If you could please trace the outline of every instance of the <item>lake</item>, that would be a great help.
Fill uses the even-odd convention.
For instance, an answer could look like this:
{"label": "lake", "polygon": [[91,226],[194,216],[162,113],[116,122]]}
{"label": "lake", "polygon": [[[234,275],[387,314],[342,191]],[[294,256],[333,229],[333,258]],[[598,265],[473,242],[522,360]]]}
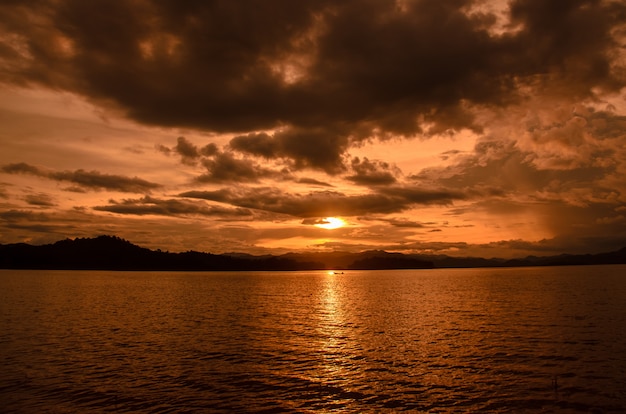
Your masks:
{"label": "lake", "polygon": [[536,268],[351,271],[334,275],[324,271],[290,272],[144,272],[0,270],[0,412],[31,413],[137,412],[146,413],[238,412],[263,413],[332,411],[349,413],[405,411],[439,413],[493,412],[596,413],[626,412],[626,265]]}

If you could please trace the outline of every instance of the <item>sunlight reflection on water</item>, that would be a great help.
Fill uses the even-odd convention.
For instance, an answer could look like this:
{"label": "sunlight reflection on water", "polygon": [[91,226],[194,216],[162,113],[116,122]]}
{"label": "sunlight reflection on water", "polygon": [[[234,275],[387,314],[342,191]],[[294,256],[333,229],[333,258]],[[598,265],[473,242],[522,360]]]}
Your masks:
{"label": "sunlight reflection on water", "polygon": [[350,412],[420,411],[435,412],[624,412],[626,408],[626,311],[626,265],[568,268],[357,271],[341,275],[318,272],[189,273],[0,271],[0,354],[4,364],[0,379],[0,398],[5,412],[310,412],[315,410]]}

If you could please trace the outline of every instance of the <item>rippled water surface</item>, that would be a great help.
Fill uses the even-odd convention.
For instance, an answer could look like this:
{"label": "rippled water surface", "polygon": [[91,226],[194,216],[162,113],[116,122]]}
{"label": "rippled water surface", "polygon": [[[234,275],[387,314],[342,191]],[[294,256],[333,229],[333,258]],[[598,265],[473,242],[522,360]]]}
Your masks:
{"label": "rippled water surface", "polygon": [[626,266],[551,267],[547,268],[356,271],[334,276],[324,272],[262,272],[208,273],[37,271],[0,271],[0,411],[21,413],[146,412],[387,412],[406,411],[439,413],[456,412],[626,412]]}

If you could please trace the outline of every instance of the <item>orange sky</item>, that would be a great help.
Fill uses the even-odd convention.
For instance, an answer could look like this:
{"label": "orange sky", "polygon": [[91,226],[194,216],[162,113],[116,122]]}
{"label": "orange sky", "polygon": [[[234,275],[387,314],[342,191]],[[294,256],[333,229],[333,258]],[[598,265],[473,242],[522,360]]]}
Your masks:
{"label": "orange sky", "polygon": [[[142,246],[173,251],[280,253],[291,251],[358,251],[372,249],[497,257],[609,251],[626,246],[626,4],[619,1],[509,1],[282,1],[216,2],[35,0],[0,4],[0,243],[47,243],[66,238],[116,235]],[[342,219],[346,225],[329,230],[320,226],[328,216]]]}

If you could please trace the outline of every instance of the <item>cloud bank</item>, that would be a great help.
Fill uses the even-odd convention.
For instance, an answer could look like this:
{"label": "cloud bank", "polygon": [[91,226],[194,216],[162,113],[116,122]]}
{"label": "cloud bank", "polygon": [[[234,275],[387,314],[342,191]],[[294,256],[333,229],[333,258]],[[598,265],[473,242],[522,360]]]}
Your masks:
{"label": "cloud bank", "polygon": [[3,172],[9,174],[26,174],[49,179],[56,181],[67,182],[76,185],[67,189],[71,191],[102,190],[106,190],[137,193],[148,192],[161,187],[161,184],[154,183],[135,177],[128,177],[117,175],[104,174],[97,171],[86,171],[81,169],[73,171],[49,171],[24,163],[4,164],[0,169]]}
{"label": "cloud bank", "polygon": [[[626,7],[622,2],[577,0],[557,3],[538,0],[514,0],[502,15],[481,7],[484,3],[470,0],[412,1],[298,1],[280,0],[237,3],[226,1],[199,2],[153,1],[35,1],[24,4],[9,2],[1,5],[0,35],[2,39],[0,82],[21,85],[37,85],[75,92],[103,106],[109,106],[142,123],[178,127],[183,126],[218,132],[273,130],[269,133],[252,132],[233,138],[231,145],[234,150],[270,158],[286,157],[296,166],[316,168],[329,172],[342,171],[341,156],[351,144],[368,138],[443,133],[465,129],[483,130],[475,114],[478,108],[505,107],[522,101],[539,90],[546,94],[578,99],[595,98],[600,92],[619,92],[625,84],[622,43],[616,35],[625,29]],[[177,151],[192,160],[197,154],[180,142]]]}

